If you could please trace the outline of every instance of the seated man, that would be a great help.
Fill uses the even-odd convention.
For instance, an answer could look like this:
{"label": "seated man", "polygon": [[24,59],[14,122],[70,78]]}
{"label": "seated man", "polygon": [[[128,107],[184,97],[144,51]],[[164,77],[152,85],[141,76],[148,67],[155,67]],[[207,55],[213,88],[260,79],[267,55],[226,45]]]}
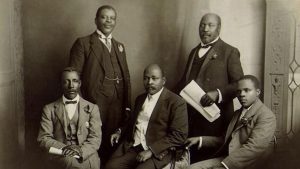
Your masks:
{"label": "seated man", "polygon": [[144,86],[147,92],[139,96],[138,96],[135,102],[135,107],[131,118],[128,123],[128,125],[112,136],[112,141],[117,142],[121,135],[124,136],[124,140],[113,154],[111,158],[105,166],[106,169],[161,169],[171,161],[172,154],[169,148],[184,145],[188,132],[188,124],[186,104],[180,97],[163,87],[166,81],[166,79],[162,70],[158,65],[152,64],[147,67],[144,72]]}
{"label": "seated man", "polygon": [[[62,71],[62,82],[63,96],[56,101],[45,106],[42,115],[40,124],[41,124],[37,140],[40,146],[48,152],[51,147],[62,149],[63,156],[53,155],[49,154],[49,168],[73,169],[77,168],[92,169],[100,169],[100,160],[97,151],[99,149],[101,141],[101,121],[98,106],[87,101],[80,97],[78,93],[81,85],[80,77],[77,71],[70,67]],[[77,159],[73,157],[77,155]]]}
{"label": "seated man", "polygon": [[259,99],[260,92],[259,82],[256,77],[250,75],[246,75],[238,81],[237,95],[242,107],[236,111],[228,127],[225,138],[209,136],[196,137],[188,138],[187,142],[189,147],[196,144],[200,147],[208,147],[222,145],[218,152],[214,158],[198,162],[193,164],[188,168],[195,169],[221,168],[232,169],[240,169],[253,166],[257,163],[260,158],[265,156],[273,138],[276,127],[276,118],[272,111],[267,108]]}

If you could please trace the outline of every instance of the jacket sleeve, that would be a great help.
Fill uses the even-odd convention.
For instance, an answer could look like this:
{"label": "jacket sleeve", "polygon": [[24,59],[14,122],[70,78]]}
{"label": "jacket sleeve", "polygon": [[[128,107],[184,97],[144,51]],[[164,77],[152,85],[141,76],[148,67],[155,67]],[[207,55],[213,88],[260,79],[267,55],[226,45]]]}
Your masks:
{"label": "jacket sleeve", "polygon": [[184,143],[187,137],[188,133],[188,121],[186,104],[183,100],[179,99],[172,107],[171,110],[169,126],[166,136],[148,146],[156,158],[162,159],[162,157],[160,157],[160,153],[161,153],[171,147],[182,146]]}
{"label": "jacket sleeve", "polygon": [[193,56],[196,50],[196,48],[194,48],[190,53],[188,57],[188,60],[181,78],[177,84],[176,85],[174,91],[173,89],[174,93],[179,94],[182,89],[184,88],[188,81],[187,77],[188,79],[187,75],[189,72],[191,68],[191,65],[190,67],[192,60],[193,62]]}
{"label": "jacket sleeve", "polygon": [[273,138],[276,127],[276,120],[275,115],[271,112],[262,112],[259,116],[253,129],[249,137],[245,143],[239,148],[236,150],[230,153],[229,154],[223,161],[229,169],[234,169],[243,168],[252,164],[262,156],[269,146],[272,139]]}
{"label": "jacket sleeve", "polygon": [[239,49],[233,48],[234,49],[230,50],[230,53],[228,57],[227,69],[228,79],[229,84],[221,88],[220,89],[222,96],[223,101],[231,100],[231,99],[235,97],[235,93],[237,86],[237,81],[244,75],[240,60],[240,54],[238,50]]}
{"label": "jacket sleeve", "polygon": [[69,66],[76,68],[76,70],[80,72],[80,74],[83,70],[83,68],[85,60],[85,55],[84,46],[81,40],[79,39],[77,39],[73,45],[70,52]]}
{"label": "jacket sleeve", "polygon": [[50,107],[46,105],[43,109],[42,115],[40,123],[40,127],[38,136],[37,140],[40,146],[41,147],[45,149],[47,151],[49,151],[50,147],[54,147],[60,149],[67,145],[54,139],[54,134],[53,136],[54,128],[52,119],[52,115]]}
{"label": "jacket sleeve", "polygon": [[101,134],[102,136],[101,128],[102,122],[101,122],[99,109],[97,105],[94,105],[90,113],[91,113],[89,121],[89,125],[90,124],[88,132],[89,132],[86,139],[81,146],[82,151],[83,153],[82,158],[83,156],[83,161],[85,160],[99,149],[101,142]]}

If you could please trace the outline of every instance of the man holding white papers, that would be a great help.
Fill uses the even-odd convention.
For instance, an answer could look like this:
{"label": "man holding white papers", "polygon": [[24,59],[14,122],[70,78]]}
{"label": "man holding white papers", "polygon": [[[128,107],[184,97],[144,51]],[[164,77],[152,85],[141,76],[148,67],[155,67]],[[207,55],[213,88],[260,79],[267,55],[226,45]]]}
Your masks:
{"label": "man holding white papers", "polygon": [[[188,106],[189,120],[189,137],[202,135],[213,136],[219,136],[224,133],[233,115],[233,99],[235,96],[236,84],[237,80],[243,76],[243,72],[240,61],[240,55],[237,48],[233,47],[221,40],[219,36],[221,28],[221,19],[217,14],[210,13],[203,15],[199,26],[200,44],[191,51],[183,76],[177,87],[177,91],[181,90],[193,80],[207,93],[200,100],[201,105],[205,107],[216,103],[221,111],[220,117],[217,120],[210,122],[200,114],[197,110],[190,106]],[[191,149],[191,163],[208,158],[217,150],[215,149],[203,149],[199,151],[193,147]]]}
{"label": "man holding white papers", "polygon": [[[78,72],[72,67],[64,68],[62,75],[62,82],[63,96],[55,102],[49,104],[44,107],[41,119],[41,126],[37,140],[39,144],[47,153],[48,159],[45,168],[74,169],[100,169],[100,160],[97,151],[99,149],[101,141],[101,121],[98,106],[87,101],[80,97],[78,93],[81,83]],[[61,155],[54,155],[48,154],[48,152],[58,154],[63,154]]]}
{"label": "man holding white papers", "polygon": [[260,161],[266,158],[272,152],[273,146],[272,139],[273,139],[276,127],[276,118],[273,112],[260,101],[259,96],[261,92],[259,82],[255,76],[247,75],[238,81],[238,88],[237,90],[238,98],[242,106],[241,108],[235,112],[227,130],[225,137],[215,137],[211,136],[195,137],[189,138],[187,142],[188,146],[195,145],[199,146],[200,150],[203,147],[208,147],[222,145],[214,157],[210,159],[202,161],[193,164],[188,168],[193,169],[233,169],[256,168]]}

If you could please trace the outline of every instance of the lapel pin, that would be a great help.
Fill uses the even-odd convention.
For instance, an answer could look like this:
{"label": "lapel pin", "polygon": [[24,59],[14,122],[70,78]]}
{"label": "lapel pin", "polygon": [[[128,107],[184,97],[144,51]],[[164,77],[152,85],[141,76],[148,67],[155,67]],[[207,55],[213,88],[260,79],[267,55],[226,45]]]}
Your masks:
{"label": "lapel pin", "polygon": [[122,45],[118,45],[118,48],[120,52],[123,52],[124,49],[123,49]]}
{"label": "lapel pin", "polygon": [[217,58],[217,54],[214,54],[212,57],[212,59],[216,59]]}
{"label": "lapel pin", "polygon": [[86,129],[87,128],[89,128],[90,127],[89,122],[85,122]]}

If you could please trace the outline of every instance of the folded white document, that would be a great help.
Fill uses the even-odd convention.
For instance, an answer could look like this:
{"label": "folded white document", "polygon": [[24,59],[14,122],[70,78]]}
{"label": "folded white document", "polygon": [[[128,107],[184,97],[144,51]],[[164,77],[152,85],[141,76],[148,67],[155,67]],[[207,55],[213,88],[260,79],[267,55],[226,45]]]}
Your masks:
{"label": "folded white document", "polygon": [[220,114],[220,110],[217,106],[216,104],[206,107],[203,107],[200,103],[201,97],[206,94],[205,93],[201,87],[193,80],[187,85],[186,85],[184,89],[180,92],[180,96],[189,104],[193,107],[200,113],[210,122],[212,122],[218,118],[219,118]]}
{"label": "folded white document", "polygon": [[[63,155],[63,151],[64,150],[60,149],[54,147],[50,147],[49,152],[51,154],[59,155]],[[78,155],[76,155],[72,157],[79,159],[80,157]]]}

